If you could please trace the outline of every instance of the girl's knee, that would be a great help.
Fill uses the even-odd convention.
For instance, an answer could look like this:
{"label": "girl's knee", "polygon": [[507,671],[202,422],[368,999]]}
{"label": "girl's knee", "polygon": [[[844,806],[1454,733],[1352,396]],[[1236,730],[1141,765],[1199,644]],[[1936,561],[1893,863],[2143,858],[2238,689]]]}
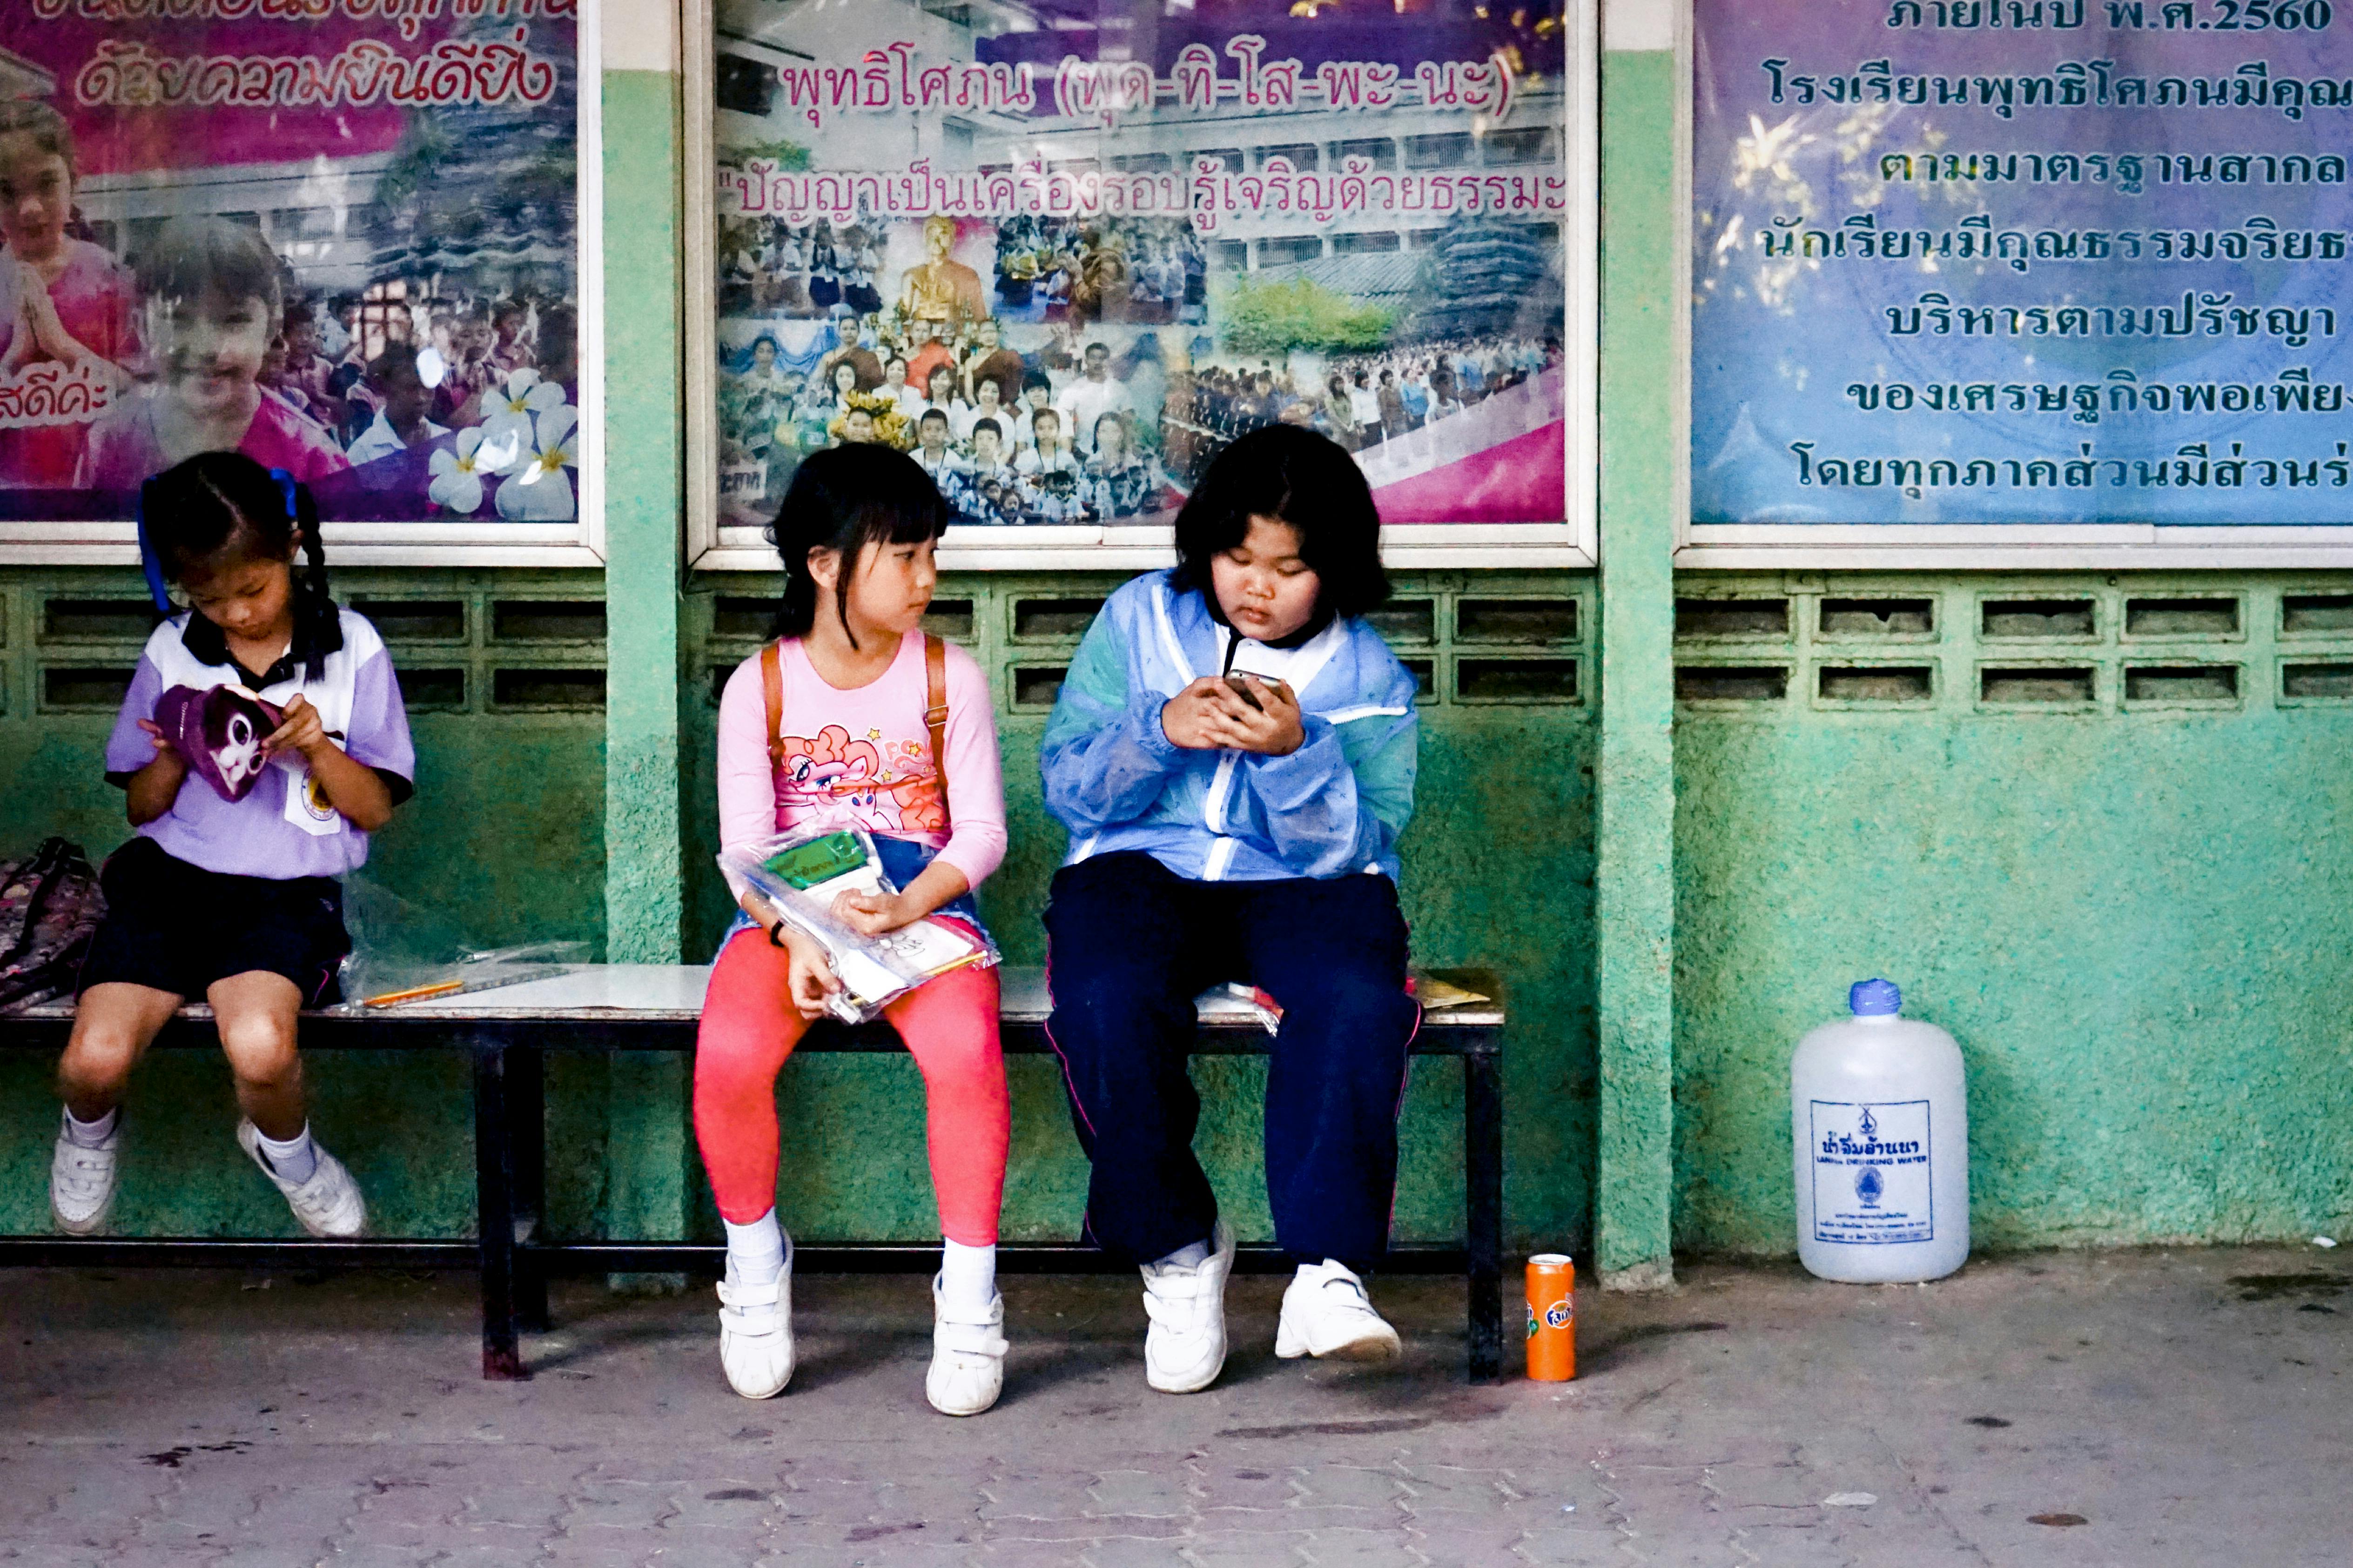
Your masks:
{"label": "girl's knee", "polygon": [[1004,1061],[993,995],[985,1010],[976,1005],[913,1021],[902,1033],[923,1074],[929,1093],[962,1096],[982,1095],[1003,1100],[1007,1094]]}
{"label": "girl's knee", "polygon": [[221,1044],[236,1079],[243,1084],[273,1085],[286,1081],[299,1071],[296,1022],[266,1014],[223,1020],[217,1025]]}
{"label": "girl's knee", "polygon": [[707,1012],[698,1035],[692,1071],[694,1095],[698,1101],[707,1096],[722,1099],[750,1094],[769,1094],[793,1044],[770,1020],[714,1020]]}
{"label": "girl's knee", "polygon": [[127,1035],[76,1033],[59,1061],[57,1076],[59,1086],[69,1094],[119,1091],[127,1082],[139,1055],[138,1042]]}

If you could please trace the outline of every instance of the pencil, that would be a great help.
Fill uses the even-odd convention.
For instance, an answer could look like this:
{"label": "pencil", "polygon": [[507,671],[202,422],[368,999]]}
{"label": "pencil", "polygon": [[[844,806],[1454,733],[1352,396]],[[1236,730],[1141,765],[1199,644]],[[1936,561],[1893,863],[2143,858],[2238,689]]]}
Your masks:
{"label": "pencil", "polygon": [[458,978],[364,998],[364,1005],[370,1006],[385,1006],[453,993],[463,989],[467,982]]}

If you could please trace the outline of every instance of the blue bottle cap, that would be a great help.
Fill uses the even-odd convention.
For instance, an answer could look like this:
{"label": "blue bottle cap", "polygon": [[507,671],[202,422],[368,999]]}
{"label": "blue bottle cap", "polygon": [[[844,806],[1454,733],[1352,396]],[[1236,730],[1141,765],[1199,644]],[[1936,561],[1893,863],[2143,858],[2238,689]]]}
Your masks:
{"label": "blue bottle cap", "polygon": [[1852,1013],[1858,1016],[1885,1016],[1899,1014],[1902,1004],[1902,993],[1894,984],[1883,978],[1874,978],[1854,984],[1851,988],[1849,999]]}

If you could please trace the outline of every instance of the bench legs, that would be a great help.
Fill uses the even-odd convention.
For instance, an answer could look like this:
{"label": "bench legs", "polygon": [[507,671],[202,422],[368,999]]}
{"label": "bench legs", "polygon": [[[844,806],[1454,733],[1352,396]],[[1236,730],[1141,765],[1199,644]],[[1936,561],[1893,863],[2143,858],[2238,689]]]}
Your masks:
{"label": "bench legs", "polygon": [[[477,1038],[472,1048],[478,1205],[478,1240],[482,1319],[482,1376],[511,1382],[528,1378],[521,1355],[520,1334],[549,1326],[545,1274],[533,1252],[543,1205],[545,1112],[543,1053],[535,1048]],[[1473,1383],[1493,1383],[1502,1373],[1503,1100],[1498,1053],[1473,1049],[1463,1054],[1466,1268],[1468,1293],[1468,1377]]]}
{"label": "bench legs", "polygon": [[1498,1054],[1474,1050],[1463,1056],[1466,1238],[1469,1320],[1468,1376],[1472,1383],[1495,1382],[1501,1375],[1502,1308],[1501,1272],[1503,1204],[1503,1102]]}
{"label": "bench legs", "polygon": [[513,1381],[525,1379],[519,1344],[514,1127],[511,1109],[508,1052],[501,1044],[478,1039],[472,1048],[477,1177],[480,1285],[482,1312],[482,1376],[491,1380]]}
{"label": "bench legs", "polygon": [[506,1088],[512,1153],[512,1208],[517,1252],[515,1297],[518,1322],[525,1332],[546,1332],[550,1327],[545,1273],[529,1248],[543,1239],[545,1167],[544,1053],[537,1047],[516,1046],[506,1050]]}

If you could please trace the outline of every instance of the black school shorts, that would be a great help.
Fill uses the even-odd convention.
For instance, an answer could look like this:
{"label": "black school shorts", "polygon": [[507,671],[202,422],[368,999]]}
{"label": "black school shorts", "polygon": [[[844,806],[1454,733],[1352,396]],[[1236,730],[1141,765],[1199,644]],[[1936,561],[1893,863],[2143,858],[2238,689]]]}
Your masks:
{"label": "black school shorts", "polygon": [[339,1002],[338,970],[352,944],[343,921],[342,889],[332,877],[279,879],[215,873],[172,857],[151,839],[136,837],[106,861],[99,879],[108,907],[81,972],[78,989],[106,983],[130,983],[195,1000],[203,1000],[213,982],[256,970],[281,975],[297,986],[307,1007]]}

